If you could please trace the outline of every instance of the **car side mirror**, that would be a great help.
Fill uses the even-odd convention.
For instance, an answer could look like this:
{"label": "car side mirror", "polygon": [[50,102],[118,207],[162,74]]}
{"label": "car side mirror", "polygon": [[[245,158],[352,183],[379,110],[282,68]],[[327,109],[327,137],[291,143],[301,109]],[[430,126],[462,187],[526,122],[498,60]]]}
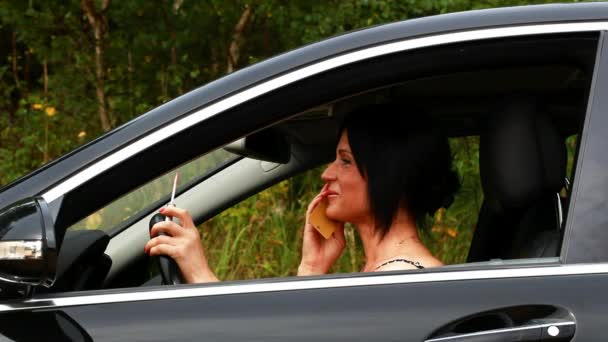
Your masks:
{"label": "car side mirror", "polygon": [[47,204],[44,199],[38,197],[26,199],[10,205],[0,210],[0,283],[7,283],[23,285],[51,287],[55,281],[57,261],[59,247],[57,243],[53,220]]}

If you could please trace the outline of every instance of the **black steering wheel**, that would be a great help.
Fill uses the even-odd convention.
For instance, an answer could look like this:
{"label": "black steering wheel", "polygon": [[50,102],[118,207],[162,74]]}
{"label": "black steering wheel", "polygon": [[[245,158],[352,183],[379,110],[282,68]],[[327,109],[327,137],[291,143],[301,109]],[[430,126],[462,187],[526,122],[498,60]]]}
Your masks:
{"label": "black steering wheel", "polygon": [[[163,255],[156,257],[161,275],[163,285],[172,285],[183,284],[184,282],[182,278],[178,267],[176,263],[172,258],[168,256]],[[166,220],[166,216],[159,213],[157,213],[150,219],[149,226],[149,231],[156,223],[161,222]]]}

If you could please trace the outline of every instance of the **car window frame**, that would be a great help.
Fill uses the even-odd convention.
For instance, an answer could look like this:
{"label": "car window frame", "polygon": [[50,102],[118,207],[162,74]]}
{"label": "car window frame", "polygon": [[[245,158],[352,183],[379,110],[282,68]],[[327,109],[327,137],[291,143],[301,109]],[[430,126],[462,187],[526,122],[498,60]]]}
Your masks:
{"label": "car window frame", "polygon": [[[552,264],[553,263],[552,258],[546,258],[548,264]],[[528,259],[519,259],[522,260],[522,264],[525,264],[529,262],[530,261],[525,261]],[[558,263],[564,263],[563,258],[560,257]],[[589,94],[591,91],[591,89],[589,89]],[[580,131],[579,133],[576,134],[580,134]],[[551,37],[547,38],[550,39],[550,38]],[[589,86],[592,87],[592,85]]]}
{"label": "car window frame", "polygon": [[[521,267],[519,264],[512,267],[500,268],[498,273],[493,269],[475,270],[475,266],[470,266],[471,270],[466,267],[461,270],[449,270],[441,268],[426,270],[422,274],[441,274],[441,278],[445,274],[450,274],[441,279],[447,280],[462,279],[481,279],[475,277],[502,277],[503,274],[508,277],[517,276],[535,276],[545,274],[577,274],[581,272],[600,273],[608,272],[608,265],[582,265],[583,268],[576,268],[573,266],[563,264],[563,260],[560,257],[560,263],[551,262],[544,266],[534,267]],[[91,294],[74,296],[78,299],[90,298],[91,303],[100,303],[105,301],[96,298],[96,296],[110,296],[108,300],[116,300],[120,298],[122,300],[147,300],[153,298],[143,299],[139,297],[129,298],[123,298],[122,294],[128,295],[134,292],[154,292],[156,296],[158,292],[168,292],[167,296],[161,298],[173,298],[192,295],[192,293],[198,289],[210,289],[202,291],[211,295],[216,295],[222,293],[245,293],[235,287],[231,287],[226,284],[213,285],[211,284],[197,284],[191,289],[188,287],[180,287],[173,289],[168,289],[165,287],[143,291],[132,291],[133,287],[119,290],[104,290],[99,294],[94,293],[95,291],[90,291]],[[488,31],[505,34],[510,33],[523,36],[537,34],[532,28],[542,27],[544,33],[548,34],[570,32],[582,32],[597,31],[602,32],[608,29],[608,22],[593,22],[589,23],[552,24],[532,25],[524,25],[512,27],[475,30],[478,31]],[[189,126],[207,120],[220,113],[227,104],[219,101],[170,124],[153,133],[154,137],[142,144],[157,143],[157,139],[166,139],[179,132]],[[132,152],[128,147],[121,149],[120,157],[110,160],[107,160],[113,156],[109,156],[91,165],[86,169],[80,172],[41,195],[48,202],[60,201],[63,196],[67,193],[85,182],[87,177],[91,176],[91,170],[101,163],[108,162],[103,168],[108,168],[119,163]],[[362,278],[363,280],[356,282],[352,282],[340,280],[340,284],[335,286],[365,286],[373,284],[378,284],[378,282],[364,280],[368,278],[383,279],[383,281],[410,282],[414,282],[418,278],[411,278],[413,273],[419,270],[406,271],[395,271],[397,274],[362,274],[348,275],[343,278],[338,276],[338,279]],[[297,284],[293,288],[289,288],[284,290],[310,288],[331,282],[337,275],[331,275],[320,278],[305,279],[271,280],[260,280],[252,282],[260,282],[263,287],[269,284]],[[417,49],[423,47],[436,46],[432,45],[424,46],[423,41],[427,44],[445,44],[445,40],[437,40],[435,36],[416,38],[403,41],[386,44],[406,51],[409,49]],[[278,79],[276,86],[282,86],[296,81],[287,76],[300,72],[307,76],[307,72],[321,72],[327,70],[331,70],[336,67],[335,65],[330,69],[323,69],[323,68],[307,70],[312,65],[300,69],[258,85],[265,91],[270,91],[276,88],[271,88],[267,83],[272,81]],[[59,304],[54,300],[49,302],[44,300],[45,297],[41,297],[40,300],[36,299],[24,305],[0,304],[0,311],[17,308],[25,309],[55,307]],[[479,34],[467,35],[468,32],[459,32],[457,33],[451,33],[439,34],[439,36],[446,35],[453,37],[470,37],[466,40],[453,41],[453,43],[459,43],[482,39],[493,39],[505,36],[494,36],[482,38]],[[223,101],[228,101],[232,99],[235,103],[231,102],[227,103],[234,106],[247,101],[251,95],[246,95],[242,98],[236,99],[240,95],[245,92],[252,91],[252,95],[259,96],[256,92],[261,90],[255,87],[247,89],[243,92],[231,96]],[[374,49],[375,53],[391,53],[395,52],[381,49],[385,45],[366,48],[360,51],[364,51]],[[47,298],[63,298],[67,300],[71,298],[69,291],[65,297],[65,293],[60,293],[51,295]],[[315,281],[314,286],[298,286],[297,282],[307,282],[309,281]],[[377,55],[362,53],[366,59],[379,56]],[[464,278],[458,278],[453,275],[454,272],[461,273]],[[400,45],[411,41],[415,41],[411,44],[406,44],[408,49]],[[429,277],[421,277],[419,281],[429,281]],[[577,187],[576,176],[573,186],[573,191]],[[555,28],[557,31],[548,31],[544,29]],[[574,223],[569,223],[568,226],[571,230]],[[65,305],[81,305],[79,304],[72,304],[68,301]],[[332,59],[319,62],[320,63],[326,63]],[[348,58],[344,62],[353,63]],[[541,272],[533,275],[532,271]],[[359,51],[349,53],[351,54],[361,52]],[[259,286],[257,284],[251,284],[251,286]],[[343,58],[343,55],[334,58]],[[588,105],[592,107],[591,100]],[[572,30],[577,27],[580,30]],[[485,272],[483,274],[474,272]],[[158,296],[152,299],[159,299]],[[245,283],[245,287],[250,286]],[[585,30],[580,31],[581,27]],[[508,272],[502,272],[503,269]],[[222,290],[213,290],[214,288]],[[227,292],[226,289],[232,289]],[[582,134],[585,135],[584,129]],[[465,278],[468,274],[469,278]],[[115,295],[119,297],[111,297]]]}
{"label": "car window frame", "polygon": [[[522,25],[522,26],[503,28],[496,28],[466,32],[449,33],[443,34],[449,37],[456,37],[460,41],[450,41],[433,39],[435,36],[410,39],[415,42],[410,45],[404,45],[411,40],[387,43],[389,44],[367,48],[347,54],[352,59],[352,54],[356,54],[362,51],[372,50],[373,51],[361,54],[362,58],[366,60],[392,53],[396,51],[401,52],[420,49],[422,47],[426,48],[449,43],[469,43],[473,41],[483,41],[499,39],[507,37],[534,36],[540,31],[530,30],[530,25]],[[546,29],[550,27],[556,30],[546,33],[549,40],[551,35],[558,35],[562,33],[595,31],[591,28],[597,28],[597,23],[592,23],[592,27],[587,27],[582,31],[569,31],[573,27],[577,29],[582,27],[579,22],[575,24],[565,24],[531,25],[539,30]],[[218,105],[218,103],[214,103],[171,125],[181,124],[182,129],[187,126],[183,121],[188,120],[189,124],[193,125],[206,120],[216,115],[221,115],[222,111],[210,110],[211,116],[207,118],[202,117],[206,109]],[[280,76],[266,82],[270,83],[279,78],[277,87],[281,87],[295,82],[300,79],[292,75],[301,72],[305,69],[314,67],[316,65],[310,65],[304,67],[289,74]],[[334,70],[346,64],[354,63],[352,60],[339,60],[329,69],[325,66],[315,69],[309,70],[304,72],[304,78],[309,77],[313,74],[329,70]],[[238,97],[253,90],[260,92],[253,87],[226,99],[227,102],[234,97]],[[233,99],[237,102],[234,106],[247,102],[250,95],[244,95],[244,99]],[[479,31],[485,31],[487,35],[496,34],[490,38],[480,38]],[[261,84],[268,93],[275,89],[272,85]],[[173,131],[169,131],[168,138],[177,133],[174,127]],[[158,134],[168,127],[165,126],[153,134]],[[328,63],[331,59],[322,61],[317,64]],[[288,76],[287,81],[279,79]],[[255,96],[262,96],[259,93]],[[49,190],[50,193],[55,190]],[[608,29],[608,21],[606,24]],[[342,56],[334,57],[341,58]]]}

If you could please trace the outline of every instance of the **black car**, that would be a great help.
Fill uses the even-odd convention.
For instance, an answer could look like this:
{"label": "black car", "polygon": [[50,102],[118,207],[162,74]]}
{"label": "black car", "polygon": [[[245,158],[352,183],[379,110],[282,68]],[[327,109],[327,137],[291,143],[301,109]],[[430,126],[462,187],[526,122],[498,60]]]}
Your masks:
{"label": "black car", "polygon": [[[608,97],[608,6],[608,2],[509,8],[450,14],[405,21],[345,34],[292,51],[228,75],[165,104],[100,137],[0,190],[0,340],[274,341],[602,341],[608,303],[604,292],[608,287]],[[416,114],[407,108],[424,108],[450,137],[480,136],[479,158],[484,196],[466,263],[418,270],[247,280],[208,284],[164,286],[147,272],[148,258],[143,252],[152,215],[169,200],[169,181],[177,167],[193,168],[178,190],[177,202],[191,213],[198,225],[254,193],[333,159],[337,129],[346,113],[362,105],[380,102],[401,106],[404,116]],[[109,206],[119,206],[122,197],[141,187],[154,186],[165,184],[162,197],[147,202],[114,225],[96,230],[73,230],[80,221]],[[567,170],[565,139],[575,136],[577,144],[572,173]]]}

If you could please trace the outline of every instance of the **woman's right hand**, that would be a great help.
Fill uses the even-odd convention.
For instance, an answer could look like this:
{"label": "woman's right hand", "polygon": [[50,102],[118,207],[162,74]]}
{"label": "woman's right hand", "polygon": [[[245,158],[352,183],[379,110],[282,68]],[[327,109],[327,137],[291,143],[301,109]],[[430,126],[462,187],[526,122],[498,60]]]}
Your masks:
{"label": "woman's right hand", "polygon": [[311,202],[308,207],[306,214],[306,220],[303,237],[302,258],[298,270],[298,275],[318,275],[328,273],[331,267],[340,256],[345,248],[344,224],[342,222],[339,226],[329,238],[325,239],[313,226],[309,220],[311,214],[318,204],[328,196],[328,185],[326,184],[321,191]]}
{"label": "woman's right hand", "polygon": [[[166,255],[172,258],[177,264],[181,272],[184,279],[187,283],[210,282],[219,281],[209,267],[200,238],[200,234],[194,224],[191,216],[186,210],[171,206],[160,209],[160,213],[166,216],[178,218],[181,224],[171,221],[165,221],[157,223],[153,226],[150,232],[151,238],[145,246],[144,251],[151,256]],[[158,235],[163,232],[167,235]]]}

